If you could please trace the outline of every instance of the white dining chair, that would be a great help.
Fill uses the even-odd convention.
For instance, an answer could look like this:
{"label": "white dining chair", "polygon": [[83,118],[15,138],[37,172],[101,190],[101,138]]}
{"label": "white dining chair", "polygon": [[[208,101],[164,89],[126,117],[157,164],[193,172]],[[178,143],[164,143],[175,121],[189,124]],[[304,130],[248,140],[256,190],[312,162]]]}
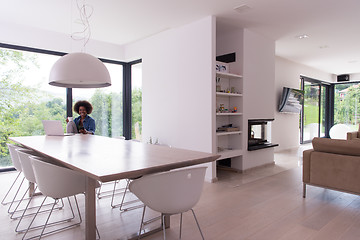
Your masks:
{"label": "white dining chair", "polygon": [[[17,201],[16,198],[17,197],[20,190],[25,179],[25,177],[19,178],[22,174],[22,167],[18,158],[18,155],[16,151],[17,147],[19,149],[24,149],[24,148],[11,144],[7,143],[7,144],[12,162],[14,167],[18,173],[15,179],[10,187],[2,200],[1,204],[4,205],[11,203],[10,204],[8,209],[8,213],[12,213],[12,205]],[[17,189],[14,194],[14,195],[12,199],[7,201],[7,197],[8,197],[11,191],[14,188],[15,184],[21,179],[20,183]]]}
{"label": "white dining chair", "polygon": [[181,240],[182,222],[182,213],[191,210],[201,235],[202,239],[204,239],[204,237],[196,217],[195,213],[192,208],[196,205],[200,198],[203,186],[206,169],[208,167],[197,167],[193,168],[189,168],[144,176],[131,182],[129,186],[130,191],[134,193],[144,204],[143,212],[140,226],[139,237],[140,238],[143,226],[146,206],[147,207],[162,214],[162,222],[164,238],[166,240],[165,227],[165,216],[167,215],[180,214],[180,238]]}
{"label": "white dining chair", "polygon": [[[85,176],[70,169],[60,166],[55,165],[51,163],[46,162],[46,159],[41,158],[32,156],[30,158],[38,188],[45,197],[44,202],[48,196],[49,197],[54,199],[54,203],[50,212],[47,218],[40,234],[35,237],[41,239],[45,235],[52,234],[56,232],[71,228],[76,226],[80,226],[82,220],[76,196],[78,194],[84,194],[85,192],[86,180]],[[73,224],[51,231],[45,232],[45,229],[50,225],[49,220],[58,199],[67,198],[71,207],[71,203],[69,197],[73,196],[76,204],[79,221]],[[40,207],[38,211],[34,216],[32,220],[29,225],[28,230],[24,233],[23,239],[27,239],[25,238],[40,210]],[[97,234],[100,239],[99,233],[96,227]],[[96,187],[100,187],[98,183]],[[35,238],[33,236],[28,239]]]}
{"label": "white dining chair", "polygon": [[[25,214],[28,209],[32,209],[39,207],[40,206],[33,206],[29,208],[29,205],[32,199],[36,194],[36,186],[32,193],[31,191],[30,191],[32,187],[30,184],[26,190],[23,194],[22,196],[17,203],[16,207],[10,212],[10,218],[12,219],[16,219],[20,218],[20,219],[17,226],[15,230],[16,232],[20,231],[18,229],[19,225],[21,222],[23,217],[26,216],[33,215],[33,213],[27,214]],[[24,148],[16,148],[15,150],[18,157],[18,160],[21,166],[22,170],[22,172],[26,180],[30,183],[36,183],[31,164],[30,163],[29,156],[34,156],[32,155],[36,154],[33,150]],[[20,207],[24,201],[27,201],[27,204],[25,208],[21,209]],[[29,192],[30,198],[26,198],[26,196]],[[16,213],[20,213],[21,216],[16,216]]]}
{"label": "white dining chair", "polygon": [[[37,210],[42,207],[51,205],[50,204],[34,205],[36,204],[29,205],[33,202],[33,198],[38,195],[41,197],[43,195],[36,193],[37,187],[36,181],[33,169],[31,162],[30,157],[38,157],[34,151],[27,149],[21,149],[17,148],[16,150],[17,152],[19,161],[21,164],[24,176],[29,183],[32,183],[36,186],[32,192],[30,190],[31,188],[30,184],[20,200],[17,205],[10,217],[12,219],[19,219],[14,232],[20,233],[25,231],[29,228],[20,229],[21,224],[24,218],[24,217],[33,216],[35,213],[32,211],[28,211],[33,209]],[[71,220],[75,218],[74,213],[73,216],[69,218],[64,220],[59,221],[55,222],[58,223]],[[20,205],[27,199],[26,208],[20,209]],[[55,209],[61,209],[65,206],[61,198],[61,205],[56,207]],[[40,226],[35,226],[30,229],[35,229],[43,227],[43,225],[38,225]],[[51,209],[45,209],[38,212],[40,213],[47,212]],[[15,216],[16,212],[21,212],[20,216]],[[31,198],[26,199],[25,197],[29,193]]]}

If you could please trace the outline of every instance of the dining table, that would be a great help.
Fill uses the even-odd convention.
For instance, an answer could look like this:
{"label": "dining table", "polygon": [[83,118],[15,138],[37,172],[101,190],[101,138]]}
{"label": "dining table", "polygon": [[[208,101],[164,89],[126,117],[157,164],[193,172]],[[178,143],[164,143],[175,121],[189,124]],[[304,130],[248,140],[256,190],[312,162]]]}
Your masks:
{"label": "dining table", "polygon": [[[68,168],[78,172],[86,176],[85,199],[85,236],[87,240],[96,240],[96,189],[97,181],[102,182],[109,182],[124,179],[133,179],[138,178],[144,175],[167,171],[174,169],[215,161],[219,156],[215,154],[164,146],[123,139],[106,137],[102,136],[85,134],[74,134],[76,135],[52,136],[32,136],[10,137],[9,139],[22,146],[33,150],[54,162]],[[169,217],[166,221],[168,227],[170,223]]]}

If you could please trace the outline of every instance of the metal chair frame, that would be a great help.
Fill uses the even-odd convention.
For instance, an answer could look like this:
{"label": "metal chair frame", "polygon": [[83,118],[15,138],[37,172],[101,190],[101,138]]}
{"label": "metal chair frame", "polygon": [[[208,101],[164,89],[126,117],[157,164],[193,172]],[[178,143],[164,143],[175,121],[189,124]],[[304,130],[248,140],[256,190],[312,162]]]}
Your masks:
{"label": "metal chair frame", "polygon": [[[15,211],[10,212],[10,219],[17,219],[33,215],[36,213],[25,214],[24,216],[24,213],[28,210],[33,209],[41,207],[39,206],[37,206],[29,207],[30,203],[35,196],[42,195],[40,194],[35,192],[37,190],[37,187],[35,187],[34,191],[34,193],[31,194],[29,198],[25,198],[25,196],[30,192],[30,188],[32,187],[29,186],[26,191],[23,195],[21,199],[17,201],[18,203],[14,210]],[[28,202],[25,208],[23,209],[18,209],[22,202],[28,200]],[[62,203],[62,205],[54,209],[62,209],[64,205],[63,201],[61,201]],[[21,216],[14,216],[14,215],[19,212],[22,212]],[[49,206],[53,204],[48,203],[50,204],[46,204],[43,206]],[[43,212],[50,211],[50,209],[46,210],[40,212]]]}
{"label": "metal chair frame", "polygon": [[[34,216],[27,229],[26,229],[22,239],[32,239],[36,238],[40,239],[44,236],[48,235],[68,229],[74,227],[78,226],[82,223],[82,219],[78,203],[76,196],[73,196],[75,200],[77,211],[79,218],[79,222],[77,222],[68,226],[63,227],[58,229],[47,232],[45,232],[46,227],[59,224],[62,223],[67,222],[75,218],[75,214],[69,197],[67,197],[70,207],[72,213],[72,217],[62,220],[54,222],[49,223],[49,220],[52,214],[56,204],[59,199],[54,199],[54,202],[47,218],[45,224],[38,226],[32,227],[32,225],[35,219],[40,212],[41,207],[44,206],[43,204],[47,198],[48,197],[45,197],[40,207]],[[42,228],[41,234],[27,238],[26,237],[30,229],[31,230],[35,230],[41,228]],[[99,235],[98,231],[97,232]]]}
{"label": "metal chair frame", "polygon": [[[44,204],[46,197],[44,199],[40,206],[30,207],[29,206],[34,196],[34,194],[33,194],[27,203],[26,208],[25,206],[24,210],[20,210],[18,211],[22,211],[21,217],[13,218],[11,219],[19,219],[19,220],[15,229],[15,232],[20,233],[24,232],[28,229],[19,229],[19,227],[24,217],[28,217],[31,216],[36,215],[39,213],[43,213],[55,210],[59,210],[63,209],[64,205],[63,199],[60,199],[61,202],[61,206],[54,208],[56,207],[51,207],[54,209],[48,209],[42,210],[40,211],[41,208],[45,206],[53,206],[53,204],[52,203]],[[34,213],[25,214],[26,212],[27,211],[32,209],[39,209]],[[68,221],[74,219],[75,217],[74,213],[73,212],[73,217],[68,219],[59,221],[59,222]],[[55,204],[58,204],[59,200],[59,199],[55,199]],[[39,228],[43,226],[41,224],[40,226],[34,227],[32,228]],[[35,189],[36,190],[37,186]],[[70,205],[71,207],[71,202]]]}
{"label": "metal chair frame", "polygon": [[[14,199],[11,201],[5,202],[5,200],[9,194],[12,188],[13,188],[19,177],[19,176],[23,173],[19,171],[16,177],[11,186],[8,190],[1,202],[2,205],[6,205],[13,202],[14,200]],[[24,180],[24,177],[17,191],[17,193],[18,193],[21,187]],[[16,198],[16,195],[15,196]]]}

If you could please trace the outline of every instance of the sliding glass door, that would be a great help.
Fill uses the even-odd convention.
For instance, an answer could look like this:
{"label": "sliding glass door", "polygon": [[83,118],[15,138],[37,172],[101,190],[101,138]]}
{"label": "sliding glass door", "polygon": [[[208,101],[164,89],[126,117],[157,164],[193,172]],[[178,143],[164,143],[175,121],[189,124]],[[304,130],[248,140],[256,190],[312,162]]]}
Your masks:
{"label": "sliding glass door", "polygon": [[304,100],[303,111],[301,117],[301,137],[300,142],[305,143],[309,142],[315,137],[324,137],[327,135],[328,103],[327,99],[328,97],[328,93],[329,85],[323,83],[315,80],[306,78],[302,78],[302,88],[304,91]]}

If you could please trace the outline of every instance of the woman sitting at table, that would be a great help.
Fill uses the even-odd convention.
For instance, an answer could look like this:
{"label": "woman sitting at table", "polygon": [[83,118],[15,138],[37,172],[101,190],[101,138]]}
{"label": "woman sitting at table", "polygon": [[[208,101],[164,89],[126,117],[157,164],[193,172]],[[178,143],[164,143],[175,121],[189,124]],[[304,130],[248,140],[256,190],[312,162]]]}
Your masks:
{"label": "woman sitting at table", "polygon": [[93,109],[92,105],[87,101],[83,100],[85,101],[79,101],[75,103],[74,107],[74,111],[80,115],[72,121],[66,120],[68,122],[67,127],[67,132],[70,133],[94,134],[96,128],[95,124],[95,120],[87,114],[91,114],[91,113]]}

